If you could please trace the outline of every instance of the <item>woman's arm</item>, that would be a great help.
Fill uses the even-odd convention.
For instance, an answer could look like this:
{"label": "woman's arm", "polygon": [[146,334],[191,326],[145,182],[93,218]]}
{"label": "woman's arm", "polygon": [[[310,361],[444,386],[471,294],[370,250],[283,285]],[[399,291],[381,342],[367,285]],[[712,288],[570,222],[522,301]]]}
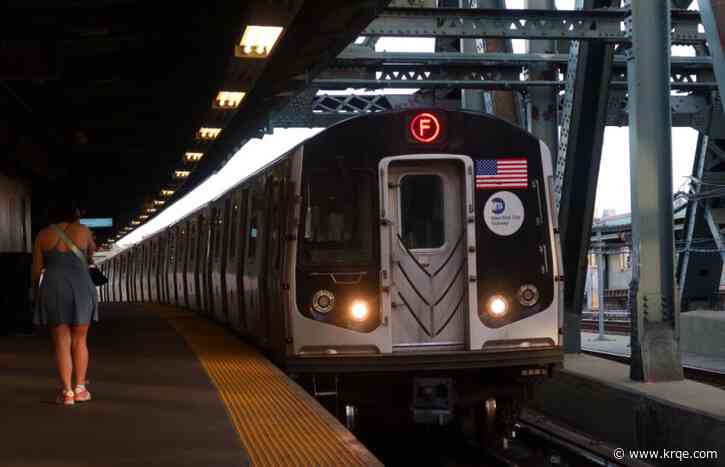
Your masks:
{"label": "woman's arm", "polygon": [[38,286],[42,272],[44,268],[44,262],[43,253],[40,244],[40,233],[36,238],[34,245],[33,251],[32,272],[32,282],[34,287]]}
{"label": "woman's arm", "polygon": [[89,265],[94,264],[93,256],[97,248],[93,232],[90,229],[86,228],[88,235],[88,241],[87,248],[86,252]]}

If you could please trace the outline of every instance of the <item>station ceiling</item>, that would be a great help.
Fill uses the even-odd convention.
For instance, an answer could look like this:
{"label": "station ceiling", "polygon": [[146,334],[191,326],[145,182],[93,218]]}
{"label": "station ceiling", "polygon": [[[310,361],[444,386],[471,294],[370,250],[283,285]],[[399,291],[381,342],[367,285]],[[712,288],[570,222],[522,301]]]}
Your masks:
{"label": "station ceiling", "polygon": [[[219,168],[245,140],[263,133],[271,114],[301,90],[299,76],[315,77],[371,21],[390,0],[341,1],[337,0],[260,0],[201,2],[153,2],[134,0],[9,0],[0,19],[0,108],[7,110],[0,115],[0,172],[29,181],[33,191],[33,213],[36,224],[42,222],[44,205],[59,195],[75,197],[89,217],[113,217],[117,225],[125,226],[159,195],[161,189],[172,188],[177,199]],[[246,58],[238,46],[248,25],[273,25],[285,28],[268,58]],[[215,108],[214,99],[221,90],[247,92],[238,109]],[[222,133],[212,142],[197,139],[200,127],[222,127]],[[204,152],[202,160],[191,165],[183,161],[186,152]],[[173,180],[174,170],[191,169],[189,178]],[[116,231],[98,231],[100,240]]]}

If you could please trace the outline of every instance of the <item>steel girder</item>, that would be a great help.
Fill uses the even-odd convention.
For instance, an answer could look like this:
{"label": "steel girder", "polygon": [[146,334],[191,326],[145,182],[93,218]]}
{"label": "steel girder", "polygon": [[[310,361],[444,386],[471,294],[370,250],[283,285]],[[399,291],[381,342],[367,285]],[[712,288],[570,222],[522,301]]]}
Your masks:
{"label": "steel girder", "polygon": [[[434,8],[388,8],[360,34],[366,36],[442,37],[475,38],[596,40],[621,43],[630,41],[622,25],[627,19],[627,10],[616,9],[550,10],[518,10]],[[672,43],[683,44],[702,43],[705,39],[704,34],[697,31],[701,21],[698,11],[680,10],[672,10]]]}
{"label": "steel girder", "polygon": [[676,299],[672,189],[672,166],[671,115],[669,105],[666,101],[669,97],[670,48],[661,46],[667,43],[671,33],[669,2],[646,2],[627,0],[631,10],[628,31],[632,38],[632,46],[628,51],[628,86],[630,121],[629,130],[632,230],[632,284],[630,289],[632,321],[630,377],[634,380],[650,382],[681,380],[683,375],[679,345],[679,304]]}
{"label": "steel girder", "polygon": [[[587,258],[593,218],[595,198],[608,105],[609,86],[615,45],[605,42],[574,41],[571,46],[566,78],[566,92],[562,111],[559,150],[557,159],[555,189],[565,278],[564,299],[564,346],[566,352],[575,353],[581,350],[580,320],[586,279]],[[595,8],[604,6],[608,3],[604,0],[583,0],[584,8]]]}
{"label": "steel girder", "polygon": [[[717,80],[720,84],[720,94],[725,93],[725,4],[722,0],[698,0],[702,18],[702,21],[708,41],[708,47],[710,55],[712,56]],[[722,101],[722,108],[725,113],[725,98]]]}
{"label": "steel girder", "polygon": [[[453,110],[461,108],[460,100],[436,96],[431,93],[403,94],[329,94],[323,93],[315,95],[319,90],[315,88],[311,93],[294,99],[290,105],[272,119],[272,126],[292,127],[325,126],[356,115],[402,108],[412,108],[436,106]],[[699,95],[671,96],[673,127],[691,127],[704,132],[713,105],[709,99]],[[606,126],[627,126],[629,120],[625,90],[611,90],[608,96]],[[564,96],[560,96],[559,108],[563,108]],[[309,106],[305,107],[302,103],[305,98]]]}
{"label": "steel girder", "polygon": [[[707,193],[718,189],[719,180],[725,172],[725,141],[709,137],[706,132],[701,132],[698,138],[696,154],[694,161],[684,228],[683,248],[678,257],[677,272],[679,283],[681,306],[682,312],[700,306],[711,307],[716,304],[723,265],[722,254],[717,254],[720,249],[714,241],[712,228],[709,224],[706,214],[708,210],[722,207],[722,197],[708,198]],[[718,225],[725,223],[721,216],[711,216],[711,220]]]}

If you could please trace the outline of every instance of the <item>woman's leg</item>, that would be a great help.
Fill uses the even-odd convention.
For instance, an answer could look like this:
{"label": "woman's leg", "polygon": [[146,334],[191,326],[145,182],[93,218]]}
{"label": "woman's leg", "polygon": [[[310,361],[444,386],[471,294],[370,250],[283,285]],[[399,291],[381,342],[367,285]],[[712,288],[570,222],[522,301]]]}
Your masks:
{"label": "woman's leg", "polygon": [[89,357],[86,341],[89,325],[80,325],[71,327],[72,343],[72,352],[73,366],[75,371],[76,383],[78,385],[85,385],[86,381],[86,375]]}
{"label": "woman's leg", "polygon": [[55,356],[61,382],[64,390],[71,390],[71,376],[73,364],[71,354],[71,336],[69,326],[65,324],[52,326],[51,331]]}

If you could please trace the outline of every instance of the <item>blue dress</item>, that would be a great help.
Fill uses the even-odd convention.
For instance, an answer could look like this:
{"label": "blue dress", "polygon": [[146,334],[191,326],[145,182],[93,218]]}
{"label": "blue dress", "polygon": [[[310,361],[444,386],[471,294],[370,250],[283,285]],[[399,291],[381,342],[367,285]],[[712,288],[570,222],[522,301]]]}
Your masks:
{"label": "blue dress", "polygon": [[54,249],[44,253],[44,260],[45,270],[39,289],[35,311],[34,323],[38,325],[50,325],[67,324],[72,326],[90,324],[91,321],[98,321],[98,301],[96,288],[89,275],[87,267],[72,251],[62,252]]}

